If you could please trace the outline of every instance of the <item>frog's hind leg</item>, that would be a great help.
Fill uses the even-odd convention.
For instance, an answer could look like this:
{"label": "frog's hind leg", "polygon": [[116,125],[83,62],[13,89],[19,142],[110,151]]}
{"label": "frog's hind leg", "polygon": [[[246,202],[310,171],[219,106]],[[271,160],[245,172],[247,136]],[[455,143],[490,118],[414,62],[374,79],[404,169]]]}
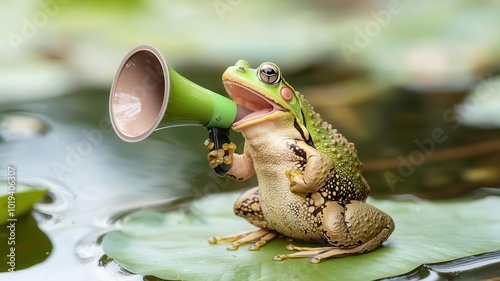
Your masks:
{"label": "frog's hind leg", "polygon": [[259,200],[259,193],[258,186],[249,190],[239,197],[234,206],[234,210],[235,214],[246,219],[251,223],[260,228],[261,229],[254,230],[232,235],[224,236],[218,236],[209,238],[209,243],[214,244],[218,242],[233,242],[226,248],[229,250],[237,250],[239,246],[250,243],[254,243],[248,250],[257,250],[262,246],[279,235],[277,232],[267,229],[268,225],[261,210]]}
{"label": "frog's hind leg", "polygon": [[317,263],[324,259],[364,253],[371,251],[378,247],[387,239],[394,229],[394,221],[386,214],[372,206],[363,202],[353,200],[346,204],[340,204],[337,202],[328,202],[325,209],[322,212],[322,226],[324,235],[330,246],[320,247],[299,247],[292,245],[287,246],[287,250],[297,250],[298,252],[292,254],[275,256],[273,260],[282,260],[288,258],[298,258],[311,257],[311,263]]}
{"label": "frog's hind leg", "polygon": [[268,223],[265,219],[261,209],[260,202],[260,198],[259,191],[258,187],[254,187],[243,194],[238,198],[234,205],[234,210],[235,214],[246,219],[248,221],[254,225],[258,227],[268,229],[269,227]]}

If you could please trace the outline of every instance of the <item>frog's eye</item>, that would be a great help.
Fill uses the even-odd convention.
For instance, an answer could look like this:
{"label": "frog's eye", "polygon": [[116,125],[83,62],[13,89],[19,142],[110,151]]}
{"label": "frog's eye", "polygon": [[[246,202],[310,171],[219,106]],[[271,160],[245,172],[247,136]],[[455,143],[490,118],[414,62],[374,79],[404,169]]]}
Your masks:
{"label": "frog's eye", "polygon": [[279,83],[281,79],[281,75],[278,66],[272,63],[263,63],[259,68],[257,74],[259,80],[265,83],[270,85]]}

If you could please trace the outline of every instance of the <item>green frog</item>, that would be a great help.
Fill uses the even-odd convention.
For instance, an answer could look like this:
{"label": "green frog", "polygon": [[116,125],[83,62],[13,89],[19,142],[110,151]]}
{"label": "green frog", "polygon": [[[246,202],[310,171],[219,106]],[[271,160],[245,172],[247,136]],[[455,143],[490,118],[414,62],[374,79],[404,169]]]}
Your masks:
{"label": "green frog", "polygon": [[245,180],[257,174],[258,186],[247,191],[235,202],[234,209],[236,215],[243,217],[259,229],[234,235],[208,238],[211,244],[223,241],[232,242],[227,249],[236,250],[239,246],[252,243],[249,250],[257,250],[269,241],[280,235],[296,240],[317,244],[317,247],[300,247],[288,244],[287,249],[296,252],[274,256],[274,260],[309,257],[312,263],[317,263],[324,259],[369,252],[380,246],[392,233],[395,226],[391,217],[374,206],[364,203],[371,188],[362,176],[362,165],[357,156],[356,146],[320,117],[300,93],[294,90],[283,78],[280,70],[276,64],[268,62],[262,64],[256,69],[252,69],[247,61],[240,60],[225,71],[222,78],[226,91],[238,106],[238,116],[232,126],[234,131],[241,132],[245,141],[243,154],[235,154],[236,146],[232,143],[223,144],[222,149],[214,150],[212,141],[205,141],[205,146],[209,149],[208,160],[212,168],[224,163],[231,165],[226,175],[238,180]]}

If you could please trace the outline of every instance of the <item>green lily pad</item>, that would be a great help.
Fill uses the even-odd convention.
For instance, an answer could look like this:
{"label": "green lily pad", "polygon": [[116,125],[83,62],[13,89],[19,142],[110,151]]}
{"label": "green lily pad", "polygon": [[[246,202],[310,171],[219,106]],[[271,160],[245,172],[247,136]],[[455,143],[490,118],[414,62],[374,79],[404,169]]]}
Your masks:
{"label": "green lily pad", "polygon": [[27,268],[40,263],[47,259],[52,249],[52,245],[46,234],[39,228],[37,222],[31,213],[33,204],[45,195],[48,192],[44,189],[21,182],[16,182],[0,181],[0,244],[3,243],[0,249],[0,254],[2,262],[0,265],[0,272],[16,271]]}
{"label": "green lily pad", "polygon": [[46,194],[46,190],[36,188],[30,185],[23,183],[15,182],[15,188],[8,189],[9,186],[6,181],[2,181],[0,186],[4,187],[0,191],[0,223],[4,222],[10,218],[15,218],[27,213],[31,210],[34,203],[40,198]]}
{"label": "green lily pad", "polygon": [[[3,244],[0,248],[0,257],[2,257],[0,265],[0,272],[18,271],[41,263],[47,259],[52,251],[52,243],[46,234],[40,229],[36,220],[33,216],[33,214],[28,213],[19,217],[15,222],[7,221],[0,223],[0,237],[5,238],[0,240]],[[14,255],[15,260],[11,259]]]}
{"label": "green lily pad", "polygon": [[445,261],[499,249],[500,217],[496,215],[500,210],[500,198],[492,196],[474,200],[463,200],[404,202],[369,199],[370,203],[390,214],[396,223],[396,229],[383,246],[370,253],[354,256],[325,260],[318,264],[311,264],[308,259],[296,259],[280,261],[272,261],[273,256],[288,252],[285,247],[289,242],[284,239],[278,239],[269,243],[258,251],[248,251],[248,246],[242,246],[238,251],[226,251],[227,244],[209,245],[206,239],[211,236],[231,234],[253,229],[253,226],[233,214],[232,205],[240,193],[229,193],[209,196],[191,204],[187,210],[164,213],[146,211],[131,218],[123,225],[123,229],[111,232],[103,240],[103,250],[124,268],[137,274],[150,275],[170,280],[321,280],[333,278],[343,280],[363,280],[380,278],[402,274],[413,269],[421,264]]}

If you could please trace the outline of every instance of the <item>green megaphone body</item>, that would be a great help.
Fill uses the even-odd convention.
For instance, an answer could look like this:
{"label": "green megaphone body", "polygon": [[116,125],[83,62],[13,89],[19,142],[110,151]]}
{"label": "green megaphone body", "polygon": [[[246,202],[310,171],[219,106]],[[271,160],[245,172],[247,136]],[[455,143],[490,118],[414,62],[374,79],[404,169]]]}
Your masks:
{"label": "green megaphone body", "polygon": [[[123,60],[116,74],[110,93],[109,107],[111,122],[115,131],[120,138],[129,142],[135,142],[143,140],[156,130],[178,126],[187,126],[196,125],[206,127],[209,132],[209,138],[214,142],[216,150],[229,141],[229,129],[236,118],[237,112],[237,104],[230,99],[202,87],[192,82],[180,75],[167,65],[161,53],[154,47],[147,45],[142,45],[131,50]],[[214,170],[220,175],[224,175],[230,165],[222,165]]]}

